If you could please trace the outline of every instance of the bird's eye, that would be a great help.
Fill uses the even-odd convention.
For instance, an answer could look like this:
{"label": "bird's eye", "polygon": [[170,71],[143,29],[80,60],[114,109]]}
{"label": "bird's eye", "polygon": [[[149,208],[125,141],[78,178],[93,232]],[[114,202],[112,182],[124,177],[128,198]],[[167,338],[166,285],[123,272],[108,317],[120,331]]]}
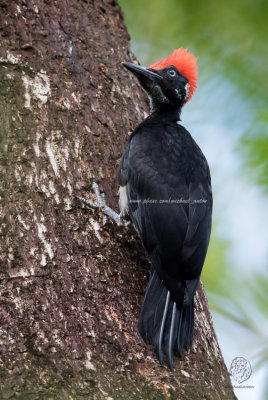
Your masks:
{"label": "bird's eye", "polygon": [[173,69],[172,69],[168,71],[169,76],[171,77],[175,77],[176,75],[176,71]]}

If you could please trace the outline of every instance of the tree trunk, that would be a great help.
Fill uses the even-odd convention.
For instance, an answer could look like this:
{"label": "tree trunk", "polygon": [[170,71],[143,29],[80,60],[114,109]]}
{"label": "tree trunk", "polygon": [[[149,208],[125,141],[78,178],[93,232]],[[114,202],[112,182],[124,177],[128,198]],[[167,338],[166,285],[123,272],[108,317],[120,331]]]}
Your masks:
{"label": "tree trunk", "polygon": [[145,346],[137,331],[137,321],[149,273],[149,265],[139,239],[133,229],[118,228],[111,220],[103,228],[101,212],[90,210],[74,197],[78,195],[94,199],[90,183],[97,182],[105,193],[107,202],[113,209],[118,209],[116,173],[121,155],[127,143],[129,133],[145,116],[148,109],[147,99],[137,84],[121,66],[122,61],[133,61],[134,57],[129,50],[129,39],[118,4],[112,0],[87,1],[69,0],[0,0],[0,97],[1,140],[0,144],[1,204],[0,246],[1,278],[1,399],[131,399],[233,399],[233,394],[229,378],[216,338],[203,289],[200,284],[196,298],[195,344],[182,360],[176,359],[174,373],[165,366],[161,367],[151,349]]}

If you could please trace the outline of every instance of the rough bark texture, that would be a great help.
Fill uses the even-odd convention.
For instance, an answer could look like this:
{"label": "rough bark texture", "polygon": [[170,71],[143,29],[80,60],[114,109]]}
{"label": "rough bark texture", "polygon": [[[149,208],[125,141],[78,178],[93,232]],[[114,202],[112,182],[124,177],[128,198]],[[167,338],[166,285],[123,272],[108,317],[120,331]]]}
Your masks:
{"label": "rough bark texture", "polygon": [[139,240],[132,229],[117,228],[111,221],[103,229],[101,213],[87,209],[74,196],[79,195],[95,199],[89,183],[95,180],[106,194],[107,203],[117,210],[117,197],[116,170],[130,131],[143,119],[148,108],[146,97],[137,84],[121,66],[123,60],[135,60],[129,49],[129,40],[119,7],[115,1],[41,0],[0,0],[0,120],[1,139],[0,146],[1,202],[0,246],[1,278],[1,344],[1,399],[189,399],[232,399],[233,395],[228,374],[216,338],[203,289],[199,287],[196,303],[196,319],[194,347],[182,360],[176,360],[174,373],[160,366],[152,351],[144,345],[137,331],[137,321],[149,273],[149,265]]}

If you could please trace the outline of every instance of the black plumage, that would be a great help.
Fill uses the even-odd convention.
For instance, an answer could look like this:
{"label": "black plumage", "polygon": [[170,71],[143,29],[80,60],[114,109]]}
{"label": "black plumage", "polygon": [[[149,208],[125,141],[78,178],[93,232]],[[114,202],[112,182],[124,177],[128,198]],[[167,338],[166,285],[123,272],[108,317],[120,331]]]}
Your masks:
{"label": "black plumage", "polygon": [[[129,139],[129,143],[122,157],[118,173],[119,185],[125,188],[127,199],[127,212],[137,230],[151,262],[151,277],[148,284],[139,320],[139,331],[145,342],[153,345],[161,363],[163,361],[163,349],[171,369],[173,365],[173,352],[182,355],[183,349],[189,349],[193,339],[194,317],[194,297],[199,281],[209,242],[211,226],[212,199],[210,173],[207,162],[202,152],[190,134],[178,121],[181,108],[187,98],[185,87],[187,80],[176,71],[178,78],[170,83],[169,90],[180,90],[181,96],[174,100],[163,88],[166,71],[158,71],[146,70],[128,63],[126,66],[136,75],[152,99],[152,113],[134,131]],[[159,87],[163,95],[162,100]]]}

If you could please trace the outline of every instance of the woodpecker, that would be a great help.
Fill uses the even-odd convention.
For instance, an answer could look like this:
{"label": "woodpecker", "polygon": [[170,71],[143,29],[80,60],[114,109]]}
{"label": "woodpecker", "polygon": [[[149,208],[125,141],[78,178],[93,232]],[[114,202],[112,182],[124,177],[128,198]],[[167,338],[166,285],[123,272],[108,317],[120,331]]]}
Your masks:
{"label": "woodpecker", "polygon": [[138,80],[150,99],[151,110],[149,115],[131,134],[128,145],[122,156],[118,172],[120,217],[125,219],[129,218],[134,225],[148,254],[151,264],[151,274],[139,318],[138,329],[146,344],[153,345],[161,365],[165,354],[169,367],[173,370],[173,355],[182,356],[183,350],[187,350],[192,346],[194,329],[194,299],[208,247],[210,237],[212,216],[212,196],[210,172],[205,156],[190,134],[180,123],[180,116],[183,105],[190,100],[197,86],[197,59],[187,49],[179,48],[166,58],[153,64],[148,68],[128,62],[122,63]]}

